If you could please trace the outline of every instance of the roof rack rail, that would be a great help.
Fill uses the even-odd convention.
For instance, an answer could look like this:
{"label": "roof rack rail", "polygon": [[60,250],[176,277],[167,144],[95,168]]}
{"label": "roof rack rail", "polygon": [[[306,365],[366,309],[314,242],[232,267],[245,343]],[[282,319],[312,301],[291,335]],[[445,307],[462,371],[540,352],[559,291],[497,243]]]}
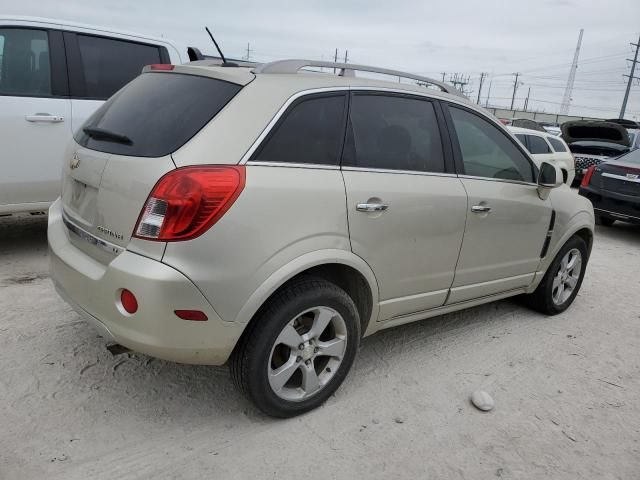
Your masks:
{"label": "roof rack rail", "polygon": [[290,59],[261,64],[254,69],[254,73],[268,73],[287,74],[296,73],[300,70],[306,67],[316,67],[340,69],[340,76],[355,76],[355,71],[359,71],[376,73],[415,80],[420,82],[438,87],[444,92],[459,96],[464,96],[461,92],[454,87],[440,81],[414,74],[400,71],[363,65],[299,59]]}

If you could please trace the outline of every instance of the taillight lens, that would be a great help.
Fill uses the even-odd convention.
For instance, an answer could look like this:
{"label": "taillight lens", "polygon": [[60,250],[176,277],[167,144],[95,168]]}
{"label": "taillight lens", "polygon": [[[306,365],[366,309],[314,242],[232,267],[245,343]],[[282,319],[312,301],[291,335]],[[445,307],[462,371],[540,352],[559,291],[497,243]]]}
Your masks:
{"label": "taillight lens", "polygon": [[597,166],[593,165],[588,168],[588,169],[583,178],[581,182],[581,186],[587,186],[591,183],[591,179],[596,168],[596,167]]}
{"label": "taillight lens", "polygon": [[157,241],[178,241],[196,238],[218,221],[237,199],[245,185],[245,166],[195,166],[177,169],[163,176],[156,184],[147,200],[136,225],[134,237]]}
{"label": "taillight lens", "polygon": [[176,65],[170,64],[151,64],[149,69],[156,71],[169,71],[174,70],[175,66]]}

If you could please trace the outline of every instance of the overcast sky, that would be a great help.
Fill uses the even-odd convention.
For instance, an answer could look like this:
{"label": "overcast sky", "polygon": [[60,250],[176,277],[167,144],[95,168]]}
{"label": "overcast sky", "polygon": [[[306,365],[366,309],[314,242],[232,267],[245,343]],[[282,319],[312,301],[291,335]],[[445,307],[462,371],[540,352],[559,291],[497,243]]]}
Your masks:
{"label": "overcast sky", "polygon": [[[203,28],[205,24],[211,28],[227,56],[239,58],[245,55],[248,41],[251,46],[250,59],[260,61],[297,57],[330,60],[338,47],[341,58],[347,48],[349,61],[405,70],[438,78],[456,72],[470,76],[469,97],[477,99],[479,72],[490,73],[481,97],[483,105],[491,83],[490,104],[509,107],[515,71],[523,74],[516,96],[516,107],[522,107],[529,88],[531,92],[530,108],[557,114],[561,102],[580,28],[585,29],[570,114],[603,117],[617,117],[623,97],[630,65],[624,58],[634,57],[630,42],[637,42],[640,31],[640,1],[636,0],[503,0],[459,0],[452,2],[421,0],[228,1],[198,0],[168,1],[132,0],[0,0],[0,14],[30,15],[65,19],[164,37],[186,45],[199,46],[204,53],[215,53]],[[640,119],[640,86],[636,80],[632,89],[626,117]]]}

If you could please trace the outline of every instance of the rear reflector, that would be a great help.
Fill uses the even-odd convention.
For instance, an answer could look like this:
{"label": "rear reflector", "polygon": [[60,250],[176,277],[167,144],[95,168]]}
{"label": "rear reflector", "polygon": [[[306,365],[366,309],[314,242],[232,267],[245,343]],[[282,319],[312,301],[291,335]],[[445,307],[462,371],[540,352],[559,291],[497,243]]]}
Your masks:
{"label": "rear reflector", "polygon": [[175,66],[176,65],[168,64],[154,64],[150,65],[150,70],[161,71],[167,71],[174,70]]}
{"label": "rear reflector", "polygon": [[195,321],[206,321],[209,319],[204,312],[197,310],[175,310],[174,313],[180,318],[184,320]]}
{"label": "rear reflector", "polygon": [[593,165],[588,168],[588,169],[583,178],[581,182],[581,186],[587,186],[590,184],[592,176],[595,170],[596,166],[594,165]]}
{"label": "rear reflector", "polygon": [[196,238],[218,221],[237,199],[245,186],[245,166],[199,166],[181,168],[170,172],[160,179],[153,189],[139,217],[134,233],[137,238],[156,241],[178,241]]}
{"label": "rear reflector", "polygon": [[136,312],[138,308],[137,300],[134,294],[130,291],[126,289],[123,289],[120,296],[120,299],[122,306],[127,313],[132,314]]}

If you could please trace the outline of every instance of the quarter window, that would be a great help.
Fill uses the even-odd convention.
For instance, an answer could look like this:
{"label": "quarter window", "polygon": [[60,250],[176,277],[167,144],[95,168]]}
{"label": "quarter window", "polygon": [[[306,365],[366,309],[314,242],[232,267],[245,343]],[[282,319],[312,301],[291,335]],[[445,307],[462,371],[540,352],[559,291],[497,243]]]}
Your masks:
{"label": "quarter window", "polygon": [[450,110],[461,151],[465,174],[472,176],[530,182],[534,182],[534,170],[530,162],[509,137],[488,121],[465,110],[451,106]]}
{"label": "quarter window", "polygon": [[158,47],[126,41],[83,35],[77,35],[81,61],[81,69],[84,79],[86,90],[82,96],[89,98],[104,99],[108,98],[130,81],[139,75],[143,67],[147,65],[161,63],[161,55]]}
{"label": "quarter window", "polygon": [[39,96],[48,96],[52,95],[50,60],[48,36],[47,32],[42,30],[9,28],[11,29],[0,29],[0,95]]}
{"label": "quarter window", "polygon": [[528,142],[529,150],[531,154],[547,154],[552,152],[549,146],[546,141],[542,137],[534,135],[528,135]]}
{"label": "quarter window", "polygon": [[553,148],[556,152],[565,152],[567,151],[567,147],[565,146],[561,140],[552,137],[548,137],[548,139],[551,144]]}
{"label": "quarter window", "polygon": [[340,150],[342,143],[344,127],[345,95],[340,95],[316,97],[305,99],[294,105],[285,115],[283,119],[272,134],[254,156],[252,160],[271,162],[298,163],[328,165],[338,165]]}
{"label": "quarter window", "polygon": [[361,94],[354,94],[350,108],[350,122],[343,160],[344,165],[367,168],[432,172],[444,172],[444,161],[441,141],[436,114],[432,103],[425,100],[396,96]]}

